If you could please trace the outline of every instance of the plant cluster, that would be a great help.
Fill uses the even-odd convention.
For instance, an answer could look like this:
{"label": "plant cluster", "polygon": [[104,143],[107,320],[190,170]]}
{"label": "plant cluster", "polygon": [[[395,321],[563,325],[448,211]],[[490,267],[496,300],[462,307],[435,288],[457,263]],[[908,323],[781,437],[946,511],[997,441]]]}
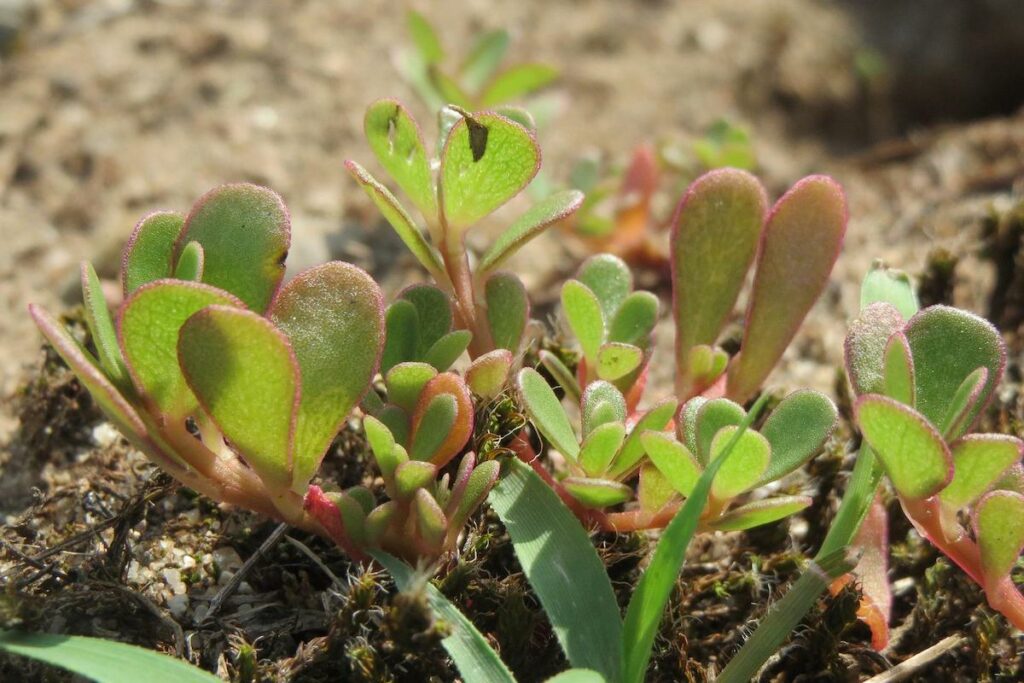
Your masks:
{"label": "plant cluster", "polygon": [[[564,680],[642,681],[660,621],[691,538],[699,531],[746,529],[784,518],[810,505],[808,497],[773,495],[763,488],[795,471],[818,453],[836,425],[837,409],[823,393],[800,389],[779,400],[764,420],[759,413],[772,396],[761,388],[826,285],[845,233],[846,201],[837,183],[821,175],[802,179],[770,207],[760,181],[737,168],[712,171],[692,183],[674,213],[670,254],[676,391],[645,406],[643,397],[661,310],[657,296],[636,290],[629,267],[614,254],[593,255],[562,285],[560,316],[580,357],[576,364],[533,344],[542,333],[519,276],[501,268],[521,246],[581,208],[583,194],[571,189],[541,199],[510,223],[481,255],[469,253],[466,234],[523,191],[539,172],[540,152],[530,126],[498,113],[446,106],[439,117],[439,142],[430,153],[417,124],[400,102],[382,99],[368,107],[364,128],[375,158],[420,214],[416,219],[389,189],[353,160],[345,166],[433,279],[400,292],[388,306],[371,276],[348,263],[328,262],[282,284],[290,218],[277,194],[248,184],[222,186],[202,197],[187,216],[157,212],[140,221],[124,250],[121,276],[124,299],[112,317],[93,267],[83,263],[82,282],[92,352],[42,309],[30,307],[36,323],[124,435],[170,475],[215,500],[244,507],[331,539],[356,560],[380,562],[404,589],[418,584],[454,631],[444,642],[467,680],[510,681],[511,675],[470,622],[405,564],[435,559],[456,548],[467,519],[486,500],[503,520],[521,563],[572,666]],[[883,567],[882,589],[864,592],[884,604],[884,519],[869,513],[884,471],[913,524],[985,589],[991,604],[1018,625],[1024,624],[1024,601],[1008,576],[1024,543],[1021,441],[1010,436],[969,434],[1002,375],[1006,355],[996,330],[976,316],[942,306],[919,312],[909,284],[885,270],[874,270],[864,285],[864,306],[847,339],[847,362],[864,446],[825,544],[796,585],[722,675],[739,681],[768,656],[831,581],[854,568],[847,547],[863,545]],[[593,527],[614,531],[665,528],[623,619],[605,570],[587,535]],[[332,440],[356,413],[379,476],[343,491],[314,479]],[[498,397],[519,402],[533,426],[509,439],[514,458],[482,459],[470,447],[477,409]],[[738,352],[728,353],[719,341],[753,269]],[[857,572],[870,575],[866,552]],[[536,358],[550,380],[524,359]]]}

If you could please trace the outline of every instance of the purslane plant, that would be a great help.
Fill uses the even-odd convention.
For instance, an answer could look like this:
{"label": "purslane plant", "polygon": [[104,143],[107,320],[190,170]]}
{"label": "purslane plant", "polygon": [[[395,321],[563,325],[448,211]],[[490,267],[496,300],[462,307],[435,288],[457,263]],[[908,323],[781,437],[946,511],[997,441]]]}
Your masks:
{"label": "purslane plant", "polygon": [[[540,374],[528,367],[519,373],[517,385],[523,403],[536,429],[566,460],[562,479],[546,478],[580,517],[607,530],[622,531],[665,526],[680,509],[680,498],[688,497],[701,474],[721,453],[747,415],[743,407],[725,398],[709,399],[697,397],[684,404],[676,419],[677,436],[664,431],[676,413],[677,401],[668,398],[628,421],[626,400],[615,386],[600,379],[588,385],[580,403],[581,427],[579,437],[555,393]],[[782,400],[758,431],[748,429],[734,446],[732,460],[717,473],[700,523],[703,530],[742,530],[781,519],[807,507],[811,501],[807,496],[781,496],[760,499],[732,508],[737,499],[753,489],[771,483],[792,472],[814,456],[834,429],[838,413],[830,400],[816,391],[797,391]],[[639,476],[635,509],[614,513],[606,509],[634,499],[634,489],[625,483]]]}
{"label": "purslane plant", "polygon": [[[965,311],[945,306],[925,308],[907,321],[894,306],[882,303],[869,306],[851,326],[846,345],[847,371],[858,398],[855,407],[855,422],[879,460],[905,512],[915,528],[983,588],[991,607],[1005,615],[1017,628],[1024,628],[1024,599],[1009,575],[1024,547],[1024,498],[1020,461],[1024,446],[1020,439],[1004,434],[970,434],[1002,377],[1007,354],[1000,335],[989,322]],[[972,522],[970,530],[962,525],[961,515]]]}
{"label": "purslane plant", "polygon": [[[691,184],[673,219],[671,257],[673,293],[673,312],[676,328],[676,390],[681,401],[698,394],[723,395],[742,404],[751,398],[775,366],[810,309],[826,286],[845,234],[847,210],[843,191],[831,178],[812,175],[799,181],[768,211],[765,191],[755,176],[732,168],[709,172]],[[739,354],[732,358],[715,344],[732,312],[752,262],[755,266]]]}
{"label": "purslane plant", "polygon": [[472,333],[468,348],[473,359],[502,348],[516,355],[529,319],[529,306],[524,286],[516,275],[498,269],[514,252],[545,229],[574,212],[583,200],[579,191],[559,192],[539,202],[508,226],[472,268],[465,242],[466,232],[522,191],[539,170],[540,152],[532,132],[518,122],[494,112],[471,113],[451,106],[442,110],[439,159],[433,162],[416,123],[399,101],[381,100],[369,106],[364,121],[365,135],[380,164],[420,211],[426,225],[423,230],[396,197],[354,160],[345,164],[421,264],[453,299],[455,327]]}

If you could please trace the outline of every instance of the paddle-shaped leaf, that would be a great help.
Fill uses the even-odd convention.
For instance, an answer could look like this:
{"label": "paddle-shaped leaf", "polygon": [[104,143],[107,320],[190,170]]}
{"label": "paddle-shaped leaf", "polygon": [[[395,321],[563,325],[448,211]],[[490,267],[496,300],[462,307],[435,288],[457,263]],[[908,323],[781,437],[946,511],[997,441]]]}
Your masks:
{"label": "paddle-shaped leaf", "polygon": [[389,402],[403,409],[408,413],[412,412],[426,384],[438,374],[436,368],[426,363],[412,362],[400,363],[389,370],[385,376],[385,383],[388,390],[388,398]]}
{"label": "paddle-shaped leaf", "polygon": [[720,398],[710,400],[702,403],[696,417],[695,441],[696,447],[694,454],[700,463],[706,466],[711,460],[712,442],[721,429],[727,426],[739,425],[747,414],[740,405],[727,399]]}
{"label": "paddle-shaped leaf", "polygon": [[748,173],[733,169],[722,169],[705,174],[692,183],[680,203],[672,220],[671,264],[673,293],[673,312],[676,330],[677,388],[683,399],[705,387],[693,385],[693,379],[688,373],[690,349],[699,345],[713,346],[736,301],[756,251],[767,205],[766,195],[759,181]]}
{"label": "paddle-shaped leaf", "polygon": [[409,453],[412,460],[431,460],[445,439],[448,433],[454,425],[457,415],[458,408],[455,397],[450,394],[438,394],[431,399],[424,409],[417,428],[414,432]]}
{"label": "paddle-shaped leaf", "polygon": [[890,339],[885,349],[884,362],[884,377],[881,391],[876,393],[882,393],[910,406],[914,406],[916,398],[915,381],[913,359],[908,340],[903,332],[897,332]]}
{"label": "paddle-shaped leaf", "polygon": [[101,284],[94,268],[91,263],[83,260],[80,271],[86,322],[93,341],[97,349],[100,364],[109,379],[117,386],[125,389],[129,383],[128,372],[118,342],[117,336],[107,303],[103,293]]}
{"label": "paddle-shaped leaf", "polygon": [[[540,152],[533,135],[524,127],[500,115],[485,112],[473,115],[466,114],[452,127],[442,152],[440,178],[443,215],[449,228],[457,235],[504,204],[521,191],[539,170]],[[450,234],[447,239],[454,242]]]}
{"label": "paddle-shaped leaf", "polygon": [[221,186],[209,192],[198,200],[187,217],[175,248],[178,255],[188,243],[195,241],[202,246],[204,254],[203,282],[233,293],[253,311],[263,312],[269,304],[284,274],[284,263],[290,243],[290,221],[287,209],[279,195],[269,189],[250,184],[241,183]]}
{"label": "paddle-shaped leaf", "polygon": [[804,318],[825,287],[843,240],[848,216],[844,193],[836,182],[826,176],[810,176],[796,183],[774,206],[764,229],[740,352],[728,369],[727,395],[740,402],[747,400],[766,379],[796,332]]}
{"label": "paddle-shaped leaf", "polygon": [[576,280],[584,285],[592,292],[599,302],[605,321],[610,321],[632,290],[633,282],[631,270],[623,260],[611,254],[598,254],[587,259],[577,271]]}
{"label": "paddle-shaped leaf", "polygon": [[835,427],[838,415],[836,407],[825,395],[810,390],[803,390],[792,393],[776,406],[760,429],[760,434],[766,438],[771,447],[771,461],[758,482],[759,485],[776,480],[800,467],[818,452]]}
{"label": "paddle-shaped leaf", "polygon": [[581,447],[579,457],[579,463],[588,476],[595,477],[604,474],[623,443],[626,431],[622,423],[610,422],[601,425],[588,434]]}
{"label": "paddle-shaped leaf", "polygon": [[643,352],[639,347],[627,344],[612,342],[602,345],[599,349],[597,355],[597,374],[599,378],[608,381],[617,381],[640,367],[644,356]]}
{"label": "paddle-shaped leaf", "polygon": [[197,242],[188,242],[182,250],[175,267],[173,275],[175,279],[195,281],[201,281],[203,275],[205,264],[205,256],[202,246]]}
{"label": "paddle-shaped leaf", "polygon": [[729,500],[756,486],[770,462],[771,448],[764,436],[753,431],[744,431],[738,440],[733,444],[733,436],[738,432],[739,426],[726,426],[718,432],[711,444],[711,462],[717,459],[731,443],[732,451],[728,461],[721,468],[713,483],[711,494],[717,500]]}
{"label": "paddle-shaped leaf", "polygon": [[642,442],[643,435],[648,431],[659,432],[667,427],[675,413],[678,403],[673,399],[666,399],[653,406],[643,414],[633,427],[613,463],[610,473],[613,478],[618,478],[632,470],[643,457],[645,448]]}
{"label": "paddle-shaped leaf", "polygon": [[711,526],[716,529],[724,531],[740,531],[756,527],[783,519],[809,507],[814,500],[807,496],[782,496],[755,501],[733,509],[712,522]]}
{"label": "paddle-shaped leaf", "polygon": [[644,463],[639,469],[639,479],[636,496],[642,511],[647,514],[654,514],[661,510],[667,504],[678,496],[677,492],[663,473],[657,467],[650,463]]}
{"label": "paddle-shaped leaf", "polygon": [[417,490],[432,485],[437,475],[437,469],[432,463],[416,460],[410,460],[398,466],[395,472],[396,494],[400,500],[409,500],[414,496]]}
{"label": "paddle-shaped leaf", "polygon": [[485,285],[485,299],[487,307],[487,317],[489,330],[495,347],[517,353],[529,317],[530,309],[526,291],[520,279],[512,273],[501,272],[490,275]]}
{"label": "paddle-shaped leaf", "polygon": [[912,500],[924,499],[938,492],[948,484],[953,474],[952,456],[941,435],[926,418],[913,409],[885,396],[869,394],[860,398],[855,405],[855,419],[864,437],[881,461],[895,489],[900,495]]}
{"label": "paddle-shaped leaf", "polygon": [[184,217],[178,213],[168,212],[156,212],[143,217],[135,227],[122,253],[121,274],[124,294],[126,298],[139,287],[154,280],[168,278],[172,273],[174,246],[184,224]]}
{"label": "paddle-shaped leaf", "polygon": [[632,293],[625,298],[614,313],[608,328],[608,341],[617,342],[646,347],[657,320],[659,305],[657,297],[650,292],[641,291]]}
{"label": "paddle-shaped leaf", "polygon": [[625,422],[627,415],[627,408],[625,399],[620,391],[613,385],[605,381],[598,380],[588,385],[583,395],[581,406],[583,435],[587,436],[595,429],[605,423],[613,421],[620,422]]}
{"label": "paddle-shaped leaf", "polygon": [[345,166],[375,204],[409,250],[430,273],[436,277],[442,276],[444,270],[440,260],[423,235],[420,229],[395,196],[385,187],[375,179],[358,163],[348,160]]}
{"label": "paddle-shaped leaf", "polygon": [[532,207],[504,231],[493,243],[481,259],[477,272],[482,275],[494,270],[526,243],[554,224],[568,217],[578,210],[583,201],[583,194],[576,190],[567,190],[553,194]]}
{"label": "paddle-shaped leaf", "polygon": [[887,345],[892,335],[901,330],[905,323],[898,310],[888,303],[880,302],[867,305],[850,324],[845,341],[844,356],[847,375],[855,394],[860,395],[868,393],[884,393],[885,385],[885,362]]}
{"label": "paddle-shaped leaf", "polygon": [[372,278],[359,268],[346,263],[332,262],[305,271],[286,284],[275,299],[268,313],[270,318],[288,338],[299,365],[301,381],[301,396],[295,427],[293,481],[297,491],[302,491],[319,466],[321,458],[349,413],[358,404],[377,371],[382,347],[384,330],[382,293]]}
{"label": "paddle-shaped leaf", "polygon": [[424,357],[427,362],[439,371],[444,371],[450,368],[455,362],[468,348],[472,335],[468,330],[456,330],[449,333],[437,341],[426,353]]}
{"label": "paddle-shaped leaf", "polygon": [[157,280],[137,289],[123,305],[118,323],[118,337],[138,392],[153,401],[159,411],[170,419],[183,420],[196,406],[195,398],[189,389],[178,363],[178,342],[180,328],[193,314],[212,304],[242,306],[242,302],[222,290],[204,284],[172,280]]}
{"label": "paddle-shaped leaf", "polygon": [[481,96],[481,103],[488,107],[514,100],[530,94],[553,82],[558,76],[558,70],[546,64],[538,63],[534,64],[522,64],[514,66],[496,75],[494,79]]}
{"label": "paddle-shaped leaf", "polygon": [[953,478],[947,487],[943,489],[939,495],[941,502],[954,510],[958,510],[972,503],[988,491],[1011,466],[1020,461],[1022,453],[1022,442],[1014,437],[997,434],[980,434],[967,436],[951,445],[954,470]]}
{"label": "paddle-shaped leaf", "polygon": [[438,375],[429,381],[424,387],[412,416],[412,443],[416,443],[421,433],[431,429],[430,424],[426,419],[426,414],[435,398],[444,395],[451,396],[455,402],[456,411],[454,420],[450,429],[445,431],[443,440],[433,451],[431,462],[438,467],[442,467],[462,450],[472,434],[474,410],[470,394],[463,379],[457,375],[445,372]]}
{"label": "paddle-shaped leaf", "polygon": [[230,443],[243,455],[246,461],[269,486],[284,488],[292,483],[295,420],[300,398],[300,383],[298,362],[286,337],[265,318],[244,309],[215,305],[208,306],[189,318],[181,328],[178,357],[191,389]]}
{"label": "paddle-shaped leaf", "polygon": [[403,362],[411,362],[418,358],[419,334],[419,317],[415,307],[411,302],[400,299],[392,303],[387,309],[385,315],[385,341],[380,366],[381,373],[386,375],[392,368]]}
{"label": "paddle-shaped leaf", "polygon": [[474,360],[466,372],[465,378],[469,387],[475,394],[484,398],[492,398],[498,395],[507,381],[513,360],[511,352],[502,348],[483,355]]}
{"label": "paddle-shaped leaf", "polygon": [[675,490],[683,496],[689,496],[701,474],[701,468],[688,448],[683,444],[677,441],[669,434],[661,432],[647,431],[641,437],[641,441],[646,452],[651,461],[660,471]]}
{"label": "paddle-shaped leaf", "polygon": [[626,502],[633,497],[633,491],[631,487],[618,482],[599,478],[567,477],[561,483],[583,506],[590,508],[602,508]]}
{"label": "paddle-shaped leaf", "polygon": [[602,303],[591,289],[577,280],[572,279],[564,283],[561,294],[561,301],[565,317],[574,335],[579,342],[588,364],[597,364],[597,355],[605,336],[605,318],[602,311]]}
{"label": "paddle-shaped leaf", "polygon": [[894,306],[900,313],[904,320],[909,320],[919,309],[918,299],[908,275],[901,271],[885,267],[880,261],[876,261],[864,278],[861,287],[861,295],[860,308],[864,309],[875,302],[885,302]]}
{"label": "paddle-shaped leaf", "polygon": [[545,379],[537,371],[530,368],[523,368],[517,378],[517,385],[524,405],[532,423],[546,440],[570,460],[577,460],[579,452],[579,441],[558,398]]}
{"label": "paddle-shaped leaf", "polygon": [[437,214],[436,194],[423,139],[417,123],[399,101],[384,98],[375,102],[368,107],[364,119],[364,130],[367,140],[379,162],[425,216],[432,217]]}
{"label": "paddle-shaped leaf", "polygon": [[974,517],[974,525],[981,555],[982,569],[987,583],[995,583],[1007,576],[1015,565],[1024,545],[1024,495],[1008,491],[995,491],[988,494],[978,503]]}
{"label": "paddle-shaped leaf", "polygon": [[964,418],[958,431],[949,435],[954,438],[968,429],[987,402],[1002,377],[1006,356],[1005,348],[999,333],[988,321],[965,311],[945,306],[932,306],[916,314],[908,323],[905,331],[913,356],[917,409],[934,424],[940,424],[946,417],[959,388],[970,374],[982,367],[988,369],[988,377],[972,408]]}

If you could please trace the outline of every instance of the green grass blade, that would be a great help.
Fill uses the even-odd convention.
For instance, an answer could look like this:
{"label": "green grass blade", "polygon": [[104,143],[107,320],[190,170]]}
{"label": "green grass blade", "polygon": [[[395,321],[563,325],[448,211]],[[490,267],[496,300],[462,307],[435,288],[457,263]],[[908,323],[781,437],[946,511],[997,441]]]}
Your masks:
{"label": "green grass blade", "polygon": [[843,548],[808,565],[786,595],[774,605],[762,621],[759,627],[717,678],[718,683],[745,683],[753,679],[759,669],[784,641],[834,579],[852,570],[858,560]]}
{"label": "green grass blade", "polygon": [[506,525],[522,568],[539,598],[571,666],[596,670],[610,681],[618,681],[620,669],[621,619],[615,596],[604,566],[583,527],[548,485],[524,463],[513,460],[510,472],[501,479],[489,495],[489,503]]}
{"label": "green grass blade", "polygon": [[49,634],[33,634],[0,630],[0,649],[18,655],[27,657],[59,667],[101,683],[136,683],[144,679],[148,683],[220,683],[219,678],[182,660],[137,646],[90,637]]}
{"label": "green grass blade", "polygon": [[687,548],[695,533],[716,475],[767,400],[768,394],[764,394],[754,405],[720,455],[707,467],[680,511],[665,529],[649,566],[642,577],[628,607],[624,625],[622,647],[624,667],[623,680],[627,683],[643,683],[654,640],[666,606],[684,561]]}
{"label": "green grass blade", "polygon": [[[428,601],[434,611],[451,629],[451,633],[442,642],[466,683],[517,683],[512,674],[469,619],[434,586],[428,583],[426,587]],[[413,587],[416,580],[414,570],[400,560],[380,551],[370,553],[393,577],[399,590],[405,591]]]}

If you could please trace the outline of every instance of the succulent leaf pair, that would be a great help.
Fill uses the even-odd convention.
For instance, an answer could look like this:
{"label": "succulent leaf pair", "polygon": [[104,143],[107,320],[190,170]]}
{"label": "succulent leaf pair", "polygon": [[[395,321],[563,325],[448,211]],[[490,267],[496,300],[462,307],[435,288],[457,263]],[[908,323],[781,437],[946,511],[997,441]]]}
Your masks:
{"label": "succulent leaf pair", "polygon": [[99,356],[95,358],[46,313],[33,305],[31,312],[39,326],[128,439],[184,483],[220,501],[241,505],[311,530],[321,530],[303,511],[303,495],[337,431],[365,392],[377,369],[384,330],[381,290],[367,274],[351,265],[334,261],[303,272],[281,287],[290,236],[288,212],[276,193],[253,185],[240,184],[218,187],[199,200],[187,217],[172,213],[154,213],[141,220],[124,249],[122,265],[123,300],[113,321],[93,268],[83,263],[82,282],[89,330]]}
{"label": "succulent leaf pair", "polygon": [[[1024,444],[1016,436],[969,433],[990,400],[1004,372],[1006,353],[1001,337],[990,323],[968,312],[945,306],[932,306],[905,318],[915,307],[879,302],[868,305],[851,325],[846,342],[846,364],[851,385],[857,396],[855,420],[868,446],[877,455],[905,511],[917,529],[983,587],[991,606],[1006,615],[1017,627],[1024,625],[1024,600],[1009,576],[1024,545],[1024,471],[1020,462]],[[961,513],[971,519],[973,534],[960,524]]]}

